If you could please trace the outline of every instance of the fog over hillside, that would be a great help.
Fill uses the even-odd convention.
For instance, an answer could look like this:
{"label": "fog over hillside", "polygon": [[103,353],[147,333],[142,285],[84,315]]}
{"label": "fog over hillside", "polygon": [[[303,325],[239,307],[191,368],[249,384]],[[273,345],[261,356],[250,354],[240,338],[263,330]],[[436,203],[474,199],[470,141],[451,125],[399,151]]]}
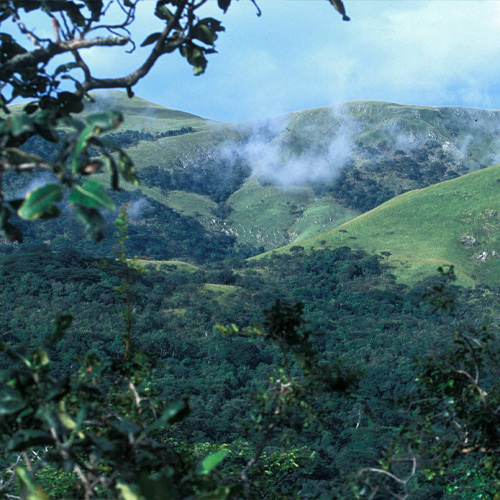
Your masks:
{"label": "fog over hillside", "polygon": [[[95,94],[96,103],[89,106],[85,113],[94,112],[111,103],[124,113],[124,124],[109,136],[126,150],[134,161],[142,183],[113,195],[119,203],[130,203],[132,220],[140,239],[138,252],[160,258],[185,259],[191,255],[190,247],[180,243],[186,228],[213,249],[213,238],[222,238],[217,245],[225,243],[220,258],[235,251],[250,255],[300,241],[330,230],[404,192],[420,189],[500,162],[500,115],[498,111],[451,107],[432,108],[375,101],[355,101],[336,106],[305,110],[270,119],[237,124],[213,122],[181,111],[168,109],[139,98],[129,100],[125,93],[114,91]],[[36,173],[31,176],[10,176],[8,194],[11,199],[51,180],[45,175]],[[54,146],[41,139],[28,145],[34,153],[54,154]],[[161,235],[179,240],[180,246],[149,244]],[[192,263],[205,259],[203,249]],[[165,220],[162,207],[169,210],[169,218]],[[50,229],[43,241],[52,241]],[[103,172],[102,182],[107,183],[108,175]]]}

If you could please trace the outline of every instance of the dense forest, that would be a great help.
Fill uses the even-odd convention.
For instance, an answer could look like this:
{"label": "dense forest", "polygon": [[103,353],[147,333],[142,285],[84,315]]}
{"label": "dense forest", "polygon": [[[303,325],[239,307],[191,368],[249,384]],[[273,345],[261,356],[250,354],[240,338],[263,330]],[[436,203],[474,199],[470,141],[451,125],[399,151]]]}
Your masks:
{"label": "dense forest", "polygon": [[[402,411],[414,390],[415,359],[428,356],[430,352],[442,353],[452,345],[456,322],[465,321],[471,328],[496,315],[499,291],[486,288],[462,289],[446,284],[448,293],[454,296],[457,313],[434,311],[428,294],[446,283],[445,277],[436,276],[410,287],[397,283],[383,257],[344,247],[308,253],[297,245],[290,254],[272,255],[264,261],[234,259],[189,269],[176,262],[146,265],[147,273],[136,275],[138,292],[134,299],[134,343],[164,366],[151,381],[160,398],[173,401],[188,397],[192,411],[178,429],[195,442],[239,448],[245,440],[244,422],[251,416],[253,393],[263,387],[279,360],[277,351],[265,341],[221,334],[216,327],[236,322],[238,327],[264,323],[262,312],[277,300],[304,303],[304,319],[314,334],[314,346],[327,362],[335,364],[338,360],[359,374],[359,383],[349,398],[340,397],[316,401],[320,430],[305,430],[295,440],[300,468],[288,473],[284,484],[308,498],[318,494],[325,498],[361,467],[373,464],[395,436],[407,417]],[[119,283],[119,269],[98,259],[70,250],[60,253],[42,247],[5,254],[1,258],[2,329],[5,341],[34,347],[40,344],[53,319],[63,313],[73,314],[74,322],[66,336],[51,352],[53,374],[66,375],[78,357],[98,355],[112,358],[120,352],[123,328],[122,305],[114,290]],[[444,485],[439,482],[431,486],[417,488],[412,497],[425,499],[442,492]],[[51,315],[40,315],[40,311],[51,311]]]}

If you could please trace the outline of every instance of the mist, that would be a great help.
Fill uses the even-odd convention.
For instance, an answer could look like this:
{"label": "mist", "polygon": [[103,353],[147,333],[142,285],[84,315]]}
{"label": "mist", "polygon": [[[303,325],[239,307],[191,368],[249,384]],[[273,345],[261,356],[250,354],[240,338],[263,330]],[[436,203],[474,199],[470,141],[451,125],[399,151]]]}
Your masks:
{"label": "mist", "polygon": [[263,183],[268,183],[280,187],[300,186],[312,183],[331,181],[346,165],[353,155],[355,144],[354,140],[360,125],[351,115],[347,106],[336,106],[326,110],[320,118],[300,117],[301,123],[293,123],[294,115],[255,123],[248,140],[245,144],[226,144],[222,150],[222,156],[238,161],[244,161],[250,166],[253,176]]}

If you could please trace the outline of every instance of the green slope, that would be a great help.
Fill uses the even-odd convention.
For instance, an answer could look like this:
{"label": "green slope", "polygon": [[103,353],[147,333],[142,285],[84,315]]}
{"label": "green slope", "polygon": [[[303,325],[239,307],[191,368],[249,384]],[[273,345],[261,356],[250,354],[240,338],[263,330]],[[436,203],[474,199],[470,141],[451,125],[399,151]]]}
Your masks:
{"label": "green slope", "polygon": [[[426,188],[405,193],[331,231],[300,242],[304,248],[349,246],[376,253],[391,252],[388,261],[393,267],[393,271],[402,282],[413,282],[435,272],[439,265],[454,264],[461,284],[470,285],[481,283],[496,285],[500,278],[500,165],[489,168]],[[289,246],[277,251],[289,251]]]}
{"label": "green slope", "polygon": [[[186,252],[162,251],[160,241],[148,246],[151,237],[180,237],[179,231],[188,226],[205,240],[216,239],[227,249],[219,255],[240,248],[245,255],[254,254],[305,240],[335,228],[404,192],[422,188],[483,168],[500,160],[500,112],[452,107],[436,108],[370,101],[355,101],[341,106],[298,111],[269,122],[238,124],[217,123],[191,114],[166,108],[137,97],[130,99],[121,91],[93,93],[96,103],[87,106],[86,113],[111,107],[121,109],[126,119],[113,138],[124,140],[121,144],[134,161],[142,183],[139,187],[124,185],[116,203],[151,204],[146,217],[134,219],[138,238],[148,249],[138,251],[158,260],[186,258]],[[25,187],[18,176],[10,176],[8,184],[12,193],[22,192]],[[43,241],[53,241],[61,232],[47,227]],[[199,253],[192,262],[201,262],[199,243],[187,247]],[[162,207],[180,217],[160,218]],[[109,174],[102,173],[99,179],[108,186]],[[213,245],[206,244],[208,259],[214,253]],[[164,135],[189,128],[189,133]]]}

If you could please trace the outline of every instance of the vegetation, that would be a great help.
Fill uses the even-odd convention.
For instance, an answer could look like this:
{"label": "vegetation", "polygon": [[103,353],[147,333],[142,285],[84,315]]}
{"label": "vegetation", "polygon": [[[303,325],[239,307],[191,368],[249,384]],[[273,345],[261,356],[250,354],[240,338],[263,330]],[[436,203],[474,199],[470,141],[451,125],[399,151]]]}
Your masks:
{"label": "vegetation", "polygon": [[[388,201],[375,209],[328,232],[300,242],[307,249],[314,247],[336,247],[348,244],[382,255],[387,252],[387,259],[399,279],[405,283],[412,283],[429,275],[441,264],[454,265],[460,284],[473,287],[477,282],[494,286],[500,277],[500,261],[498,257],[498,213],[495,207],[498,194],[499,166],[493,166],[455,179],[403,194]],[[281,252],[294,248],[289,246],[276,251]]]}
{"label": "vegetation", "polygon": [[[178,50],[200,75],[223,27],[218,20],[197,15],[204,2],[158,0],[154,14],[165,23],[164,31],[150,34],[141,45],[154,47],[142,65],[127,77],[95,78],[84,59],[84,48],[126,46],[138,3],[127,0],[119,3],[125,18],[120,26],[106,24],[106,7],[102,1],[32,3],[27,1],[1,3],[0,22],[11,19],[34,46],[31,51],[1,32],[0,172],[1,188],[0,226],[7,241],[26,243],[20,247],[3,245],[0,257],[1,341],[0,400],[0,495],[6,498],[234,499],[267,498],[412,499],[496,498],[498,489],[498,333],[495,323],[484,328],[483,321],[498,317],[494,239],[497,168],[453,178],[484,166],[496,141],[480,132],[468,140],[468,157],[459,146],[464,133],[460,125],[473,118],[478,130],[495,125],[495,114],[375,103],[350,103],[347,116],[319,109],[291,115],[284,129],[262,126],[258,134],[273,145],[278,163],[289,167],[316,159],[326,170],[279,191],[276,168],[256,170],[250,152],[256,141],[247,128],[210,125],[195,116],[155,107],[154,119],[166,126],[155,129],[141,125],[115,133],[125,115],[119,111],[101,112],[82,103],[93,89],[126,88],[127,94],[163,55]],[[419,273],[393,275],[395,260],[403,258],[402,249],[415,243],[402,233],[391,239],[402,217],[411,221],[403,231],[414,236],[429,230],[430,207],[437,207],[443,227],[418,247],[421,260],[451,264],[438,277],[419,280]],[[54,39],[40,39],[25,26],[20,15],[41,8],[54,27]],[[116,249],[106,239],[97,249],[84,242],[67,219],[73,213],[93,241],[103,240],[107,220],[116,219]],[[337,140],[358,153],[356,160],[339,165],[329,155]],[[173,150],[191,144],[175,162],[156,164],[162,145]],[[292,241],[292,247],[245,261],[250,254]],[[321,129],[324,142],[310,146],[311,120]],[[75,59],[50,72],[48,63],[64,53]],[[46,172],[41,185],[31,187],[26,172]],[[390,146],[383,139],[403,129],[411,132],[409,146],[404,133]],[[131,155],[136,152],[145,185],[140,187]],[[245,212],[257,216],[246,229],[236,226]],[[26,106],[6,107],[18,96],[36,99]],[[467,272],[478,245],[482,248],[474,275]],[[145,104],[136,99],[126,107],[130,117]],[[452,263],[458,266],[460,283],[475,284],[475,288],[458,288]],[[329,0],[345,20],[349,20],[341,0]],[[60,89],[63,78],[75,81],[75,92]],[[248,155],[230,154],[228,139]],[[213,146],[225,143],[225,154],[213,155]],[[336,230],[312,239],[304,238],[335,226]],[[226,12],[231,0],[218,0],[219,9]],[[132,202],[116,216],[116,203]],[[45,311],[51,311],[54,321],[44,326]],[[119,191],[123,180],[135,186]],[[339,223],[371,210],[341,227]],[[111,197],[105,187],[108,183],[117,192]],[[79,81],[72,71],[83,71]]]}

